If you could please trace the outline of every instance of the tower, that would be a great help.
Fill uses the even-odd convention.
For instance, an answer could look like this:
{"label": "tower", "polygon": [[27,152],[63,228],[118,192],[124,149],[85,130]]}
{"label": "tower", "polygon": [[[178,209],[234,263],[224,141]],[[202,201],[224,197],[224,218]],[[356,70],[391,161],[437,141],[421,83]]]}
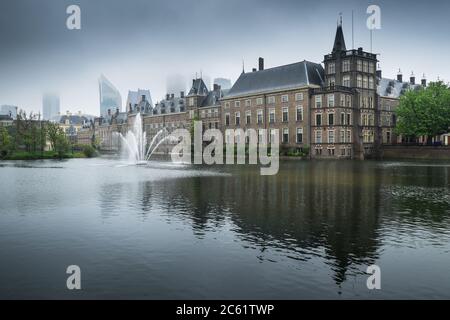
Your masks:
{"label": "tower", "polygon": [[317,134],[322,142],[316,148],[322,148],[321,154],[357,158],[362,158],[375,155],[378,138],[377,126],[378,120],[378,106],[376,65],[378,61],[376,54],[365,52],[362,48],[347,50],[344,35],[342,17],[340,17],[337,27],[332,52],[324,56],[325,76],[324,87],[314,92],[318,94],[316,100],[322,101],[312,106],[313,114],[322,114],[319,127],[313,116],[312,122],[313,130],[322,132]]}

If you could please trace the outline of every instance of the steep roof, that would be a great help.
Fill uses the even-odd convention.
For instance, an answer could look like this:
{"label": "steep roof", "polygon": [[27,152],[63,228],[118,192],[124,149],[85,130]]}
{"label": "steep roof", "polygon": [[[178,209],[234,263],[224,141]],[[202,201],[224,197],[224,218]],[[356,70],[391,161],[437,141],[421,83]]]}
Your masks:
{"label": "steep roof", "polygon": [[202,79],[201,78],[199,79],[194,79],[193,82],[192,86],[189,92],[188,96],[193,95],[207,95],[208,91],[207,87]]}
{"label": "steep roof", "polygon": [[244,95],[262,93],[277,90],[287,90],[309,85],[314,85],[321,86],[323,82],[324,72],[322,65],[304,60],[306,61],[276,67],[254,72],[242,73],[233,86],[226,95],[226,98],[230,98]]}
{"label": "steep roof", "polygon": [[342,24],[339,24],[337,28],[334,44],[332,53],[339,51],[346,51],[346,48],[344,36],[342,26]]}
{"label": "steep roof", "polygon": [[381,97],[394,98],[398,98],[402,95],[409,90],[418,90],[422,88],[421,84],[417,84],[413,85],[408,82],[400,82],[396,80],[392,79],[383,78],[379,79],[379,83],[377,88],[377,92]]}

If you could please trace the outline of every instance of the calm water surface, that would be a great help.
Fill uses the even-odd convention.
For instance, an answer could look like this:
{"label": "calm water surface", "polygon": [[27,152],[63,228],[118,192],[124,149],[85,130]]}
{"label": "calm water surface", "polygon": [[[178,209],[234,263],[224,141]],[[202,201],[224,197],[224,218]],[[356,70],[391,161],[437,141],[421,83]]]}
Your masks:
{"label": "calm water surface", "polygon": [[[286,161],[281,163],[279,175],[260,177],[258,166],[229,166],[201,167],[154,160],[148,167],[127,166],[114,159],[81,159],[68,161],[14,162],[0,162],[0,298],[136,298],[151,299],[206,298],[285,299],[374,298],[450,298],[450,164],[438,163],[325,161],[309,162]],[[73,264],[80,265],[82,272],[82,290],[77,292],[66,290],[66,267]],[[372,264],[380,265],[382,273],[382,291],[369,291],[366,286],[366,267]]]}

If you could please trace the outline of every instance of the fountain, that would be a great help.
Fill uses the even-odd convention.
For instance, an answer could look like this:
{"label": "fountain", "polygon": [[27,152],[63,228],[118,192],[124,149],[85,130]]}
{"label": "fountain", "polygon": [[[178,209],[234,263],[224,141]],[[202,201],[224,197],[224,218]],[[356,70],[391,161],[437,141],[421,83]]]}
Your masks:
{"label": "fountain", "polygon": [[122,146],[126,147],[121,151],[124,151],[128,157],[128,161],[137,165],[146,165],[148,161],[156,149],[165,141],[170,138],[170,136],[165,128],[161,129],[154,137],[149,145],[147,147],[147,137],[146,133],[143,129],[142,120],[140,113],[138,113],[135,118],[132,128],[127,132],[124,137],[120,132],[119,136],[122,142]]}

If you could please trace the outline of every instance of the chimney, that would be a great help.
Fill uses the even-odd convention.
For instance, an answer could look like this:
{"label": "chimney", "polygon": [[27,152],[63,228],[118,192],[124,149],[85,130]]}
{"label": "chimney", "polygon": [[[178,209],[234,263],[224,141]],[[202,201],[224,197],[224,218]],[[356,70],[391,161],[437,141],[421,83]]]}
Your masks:
{"label": "chimney", "polygon": [[378,69],[376,72],[376,75],[378,79],[381,79],[382,77],[382,70]]}
{"label": "chimney", "polygon": [[412,71],[410,78],[410,84],[415,85],[415,77],[413,72]]}
{"label": "chimney", "polygon": [[215,83],[213,86],[213,91],[219,91],[221,87],[221,86]]}
{"label": "chimney", "polygon": [[183,92],[185,91],[181,91],[180,93],[180,97],[183,98],[184,98],[185,93]]}
{"label": "chimney", "polygon": [[116,115],[120,114],[119,113],[119,108],[116,108]]}
{"label": "chimney", "polygon": [[424,73],[423,76],[421,80],[421,85],[424,87],[428,86],[427,85],[427,81]]}
{"label": "chimney", "polygon": [[254,68],[253,67],[252,72],[256,72],[257,70],[258,69]]}
{"label": "chimney", "polygon": [[264,69],[264,59],[261,57],[259,57],[259,71],[265,70]]}
{"label": "chimney", "polygon": [[402,74],[400,68],[399,71],[397,75],[397,81],[399,82],[403,82]]}
{"label": "chimney", "polygon": [[144,95],[141,96],[141,101],[146,101],[146,96]]}
{"label": "chimney", "polygon": [[174,94],[172,93],[171,95],[171,99],[174,99]]}
{"label": "chimney", "polygon": [[111,113],[111,109],[108,109],[108,114],[110,117]]}
{"label": "chimney", "polygon": [[166,94],[166,100],[169,100],[170,98],[170,94]]}

